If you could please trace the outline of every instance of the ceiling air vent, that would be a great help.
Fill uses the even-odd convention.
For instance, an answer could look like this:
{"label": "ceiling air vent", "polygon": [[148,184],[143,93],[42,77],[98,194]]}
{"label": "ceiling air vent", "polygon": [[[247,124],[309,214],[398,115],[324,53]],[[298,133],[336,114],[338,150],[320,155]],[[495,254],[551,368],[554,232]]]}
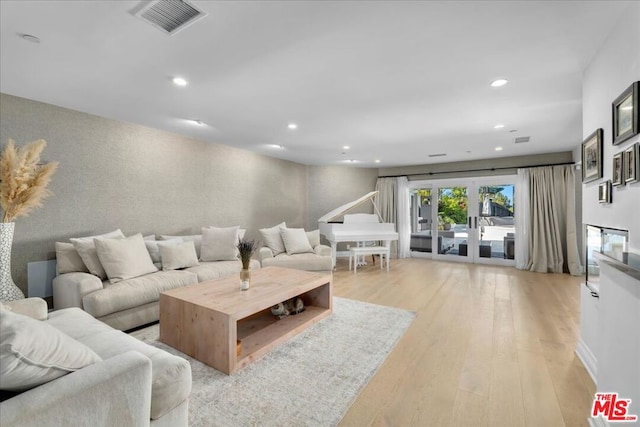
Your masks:
{"label": "ceiling air vent", "polygon": [[142,2],[140,10],[134,13],[135,16],[161,30],[166,34],[173,35],[207,15],[204,11],[198,8],[190,2],[183,0],[155,0],[150,2]]}
{"label": "ceiling air vent", "polygon": [[517,144],[529,142],[530,138],[530,137],[526,136],[528,137],[518,137],[514,139],[514,143]]}

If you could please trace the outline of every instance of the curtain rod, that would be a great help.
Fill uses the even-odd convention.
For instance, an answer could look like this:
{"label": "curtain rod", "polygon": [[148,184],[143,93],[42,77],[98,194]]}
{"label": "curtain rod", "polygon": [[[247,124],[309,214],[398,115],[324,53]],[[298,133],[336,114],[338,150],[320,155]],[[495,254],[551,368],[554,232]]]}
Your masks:
{"label": "curtain rod", "polygon": [[455,173],[474,172],[489,171],[504,170],[524,168],[531,168],[552,166],[567,165],[572,165],[576,163],[572,161],[573,162],[566,162],[550,164],[541,164],[525,166],[498,167],[492,168],[471,169],[467,170],[444,171],[440,172],[427,172],[407,174],[395,175],[390,175],[380,176],[377,178],[388,178],[403,177],[416,176],[431,175],[450,174]]}

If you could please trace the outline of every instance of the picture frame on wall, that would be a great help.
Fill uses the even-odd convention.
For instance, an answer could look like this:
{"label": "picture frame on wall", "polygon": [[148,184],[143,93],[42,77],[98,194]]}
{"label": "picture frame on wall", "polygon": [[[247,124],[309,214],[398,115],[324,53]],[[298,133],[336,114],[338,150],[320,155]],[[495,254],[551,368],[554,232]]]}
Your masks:
{"label": "picture frame on wall", "polygon": [[631,183],[638,182],[640,178],[639,172],[640,166],[640,143],[635,143],[624,151],[624,156],[623,160],[624,166],[624,179],[625,183]]}
{"label": "picture frame on wall", "polygon": [[626,183],[624,175],[624,152],[619,152],[613,156],[612,181],[612,186],[620,186]]}
{"label": "picture frame on wall", "polygon": [[624,92],[613,101],[612,106],[612,121],[613,137],[612,141],[613,145],[617,145],[639,133],[638,125],[639,105],[639,99],[640,81],[636,81],[629,86]]}
{"label": "picture frame on wall", "polygon": [[612,184],[611,179],[599,184],[598,191],[598,196],[599,202],[603,204],[607,204],[612,203]]}
{"label": "picture frame on wall", "polygon": [[603,146],[602,142],[603,138],[603,129],[599,128],[585,139],[582,145],[582,179],[583,183],[592,181],[603,177],[603,165],[602,161],[603,153]]}

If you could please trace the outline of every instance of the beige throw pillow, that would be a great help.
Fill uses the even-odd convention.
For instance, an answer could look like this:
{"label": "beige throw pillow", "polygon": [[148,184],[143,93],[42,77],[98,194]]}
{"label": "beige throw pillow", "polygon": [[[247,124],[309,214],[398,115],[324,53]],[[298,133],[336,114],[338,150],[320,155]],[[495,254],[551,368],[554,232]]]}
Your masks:
{"label": "beige throw pillow", "polygon": [[162,269],[165,271],[191,267],[199,265],[199,263],[194,242],[190,241],[174,244],[169,241],[165,242],[159,242],[158,247],[161,255]]}
{"label": "beige throw pillow", "polygon": [[201,253],[200,257],[201,261],[213,261],[238,260],[237,246],[239,238],[239,226],[220,228],[214,227],[207,227],[203,228]]}
{"label": "beige throw pillow", "polygon": [[286,249],[287,254],[290,255],[301,253],[309,253],[314,251],[310,244],[306,233],[304,229],[285,228],[281,228],[280,232]]}
{"label": "beige throw pillow", "polygon": [[72,243],[55,242],[56,260],[56,268],[57,274],[62,274],[74,272],[89,272],[81,257],[74,247]]}
{"label": "beige throw pillow", "polygon": [[151,258],[153,263],[156,264],[161,262],[161,256],[159,248],[159,244],[163,243],[178,244],[183,242],[183,238],[177,237],[176,238],[158,241],[153,241],[145,240],[144,242],[148,252]]}
{"label": "beige throw pillow", "polygon": [[306,233],[310,245],[313,249],[314,248],[319,245],[320,245],[320,235],[319,230],[315,230],[306,232]]}
{"label": "beige throw pillow", "polygon": [[160,235],[160,240],[163,241],[175,239],[175,238],[179,238],[183,241],[193,241],[195,246],[196,252],[199,259],[200,257],[201,251],[202,235],[186,235],[182,236],[166,235]]}
{"label": "beige throw pillow", "polygon": [[101,361],[100,357],[88,347],[65,334],[47,323],[6,310],[0,309],[0,367],[0,390],[23,391],[43,384],[72,372]]}
{"label": "beige throw pillow", "polygon": [[70,241],[80,256],[83,262],[91,274],[98,276],[101,280],[105,280],[107,277],[106,273],[98,257],[94,242],[94,238],[103,238],[124,239],[124,234],[119,229],[112,232],[100,235],[80,238],[72,238]]}
{"label": "beige throw pillow", "polygon": [[282,223],[273,227],[261,229],[259,230],[262,236],[263,244],[271,249],[274,256],[275,256],[286,251],[283,240],[280,233],[280,228],[286,228],[286,223],[282,221]]}
{"label": "beige throw pillow", "polygon": [[159,270],[154,266],[146,247],[142,234],[138,234],[122,239],[114,239],[96,238],[94,241],[98,256],[111,283],[116,283],[131,278],[155,272]]}

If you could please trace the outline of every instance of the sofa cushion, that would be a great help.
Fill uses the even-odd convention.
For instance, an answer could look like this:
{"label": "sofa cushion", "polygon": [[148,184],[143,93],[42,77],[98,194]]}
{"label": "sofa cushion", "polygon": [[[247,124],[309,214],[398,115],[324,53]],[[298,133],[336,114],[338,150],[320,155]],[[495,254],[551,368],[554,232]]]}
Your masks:
{"label": "sofa cushion", "polygon": [[331,256],[321,256],[314,253],[309,253],[290,255],[285,253],[271,258],[266,258],[262,260],[262,267],[275,266],[310,271],[330,271],[333,269]]}
{"label": "sofa cushion", "polygon": [[160,235],[159,237],[161,241],[164,241],[179,238],[183,241],[193,241],[195,246],[198,257],[200,260],[201,251],[202,237],[201,233],[197,235],[186,235],[182,236],[168,235]]}
{"label": "sofa cushion", "polygon": [[112,232],[100,235],[78,238],[72,238],[70,241],[80,256],[90,273],[99,277],[103,280],[107,278],[106,273],[98,257],[94,242],[94,238],[119,238],[121,239],[125,237],[123,233],[119,229]]}
{"label": "sofa cushion", "polygon": [[202,230],[202,244],[200,258],[203,261],[232,261],[238,258],[238,253],[237,246],[239,239],[239,226],[220,228],[216,227],[204,227]]}
{"label": "sofa cushion", "polygon": [[8,310],[0,309],[0,378],[0,390],[23,391],[45,383],[100,361],[100,357],[91,349],[48,324]]}
{"label": "sofa cushion", "polygon": [[282,223],[270,228],[265,228],[259,230],[262,236],[262,240],[264,245],[270,248],[274,256],[275,256],[286,251],[280,232],[280,228],[286,228],[286,223],[282,221]]}
{"label": "sofa cushion", "polygon": [[124,239],[113,239],[95,238],[94,242],[99,259],[111,283],[117,283],[121,281],[159,271],[154,265],[148,252],[145,245],[142,234],[137,233]]}
{"label": "sofa cushion", "polygon": [[287,254],[290,255],[304,253],[312,253],[313,249],[310,244],[308,238],[304,229],[300,228],[281,228],[280,232]]}
{"label": "sofa cushion", "polygon": [[[200,262],[200,265],[182,270],[196,274],[198,278],[198,282],[208,281],[232,275],[238,273],[242,270],[242,263],[238,260],[233,261]],[[252,259],[250,263],[250,269],[255,269],[260,268],[260,262]]]}
{"label": "sofa cushion", "polygon": [[74,339],[90,348],[104,360],[132,350],[137,351],[152,360],[152,386],[151,419],[157,419],[181,404],[189,396],[191,388],[191,369],[189,364],[186,360],[144,343],[93,318],[88,314],[77,308],[69,308],[51,313],[47,323],[65,333]]}
{"label": "sofa cushion", "polygon": [[99,317],[149,303],[158,301],[160,292],[171,289],[197,283],[197,276],[190,272],[173,270],[174,271],[162,271],[126,280],[113,284],[105,283],[103,289],[91,293],[83,297],[83,306],[86,311],[95,317]]}
{"label": "sofa cushion", "polygon": [[56,270],[57,274],[63,274],[73,272],[89,272],[89,271],[72,243],[57,242],[55,243],[56,259]]}
{"label": "sofa cushion", "polygon": [[310,246],[315,249],[316,246],[320,245],[320,234],[318,229],[311,231],[307,231],[306,233]]}
{"label": "sofa cushion", "polygon": [[159,242],[158,246],[161,255],[162,269],[166,271],[180,269],[199,265],[197,254],[195,248],[194,242],[190,241],[173,244],[168,242]]}
{"label": "sofa cushion", "polygon": [[176,238],[163,240],[159,241],[155,241],[145,240],[145,245],[154,265],[161,263],[161,256],[160,251],[158,245],[161,243],[178,244],[184,241],[182,238],[178,237]]}

